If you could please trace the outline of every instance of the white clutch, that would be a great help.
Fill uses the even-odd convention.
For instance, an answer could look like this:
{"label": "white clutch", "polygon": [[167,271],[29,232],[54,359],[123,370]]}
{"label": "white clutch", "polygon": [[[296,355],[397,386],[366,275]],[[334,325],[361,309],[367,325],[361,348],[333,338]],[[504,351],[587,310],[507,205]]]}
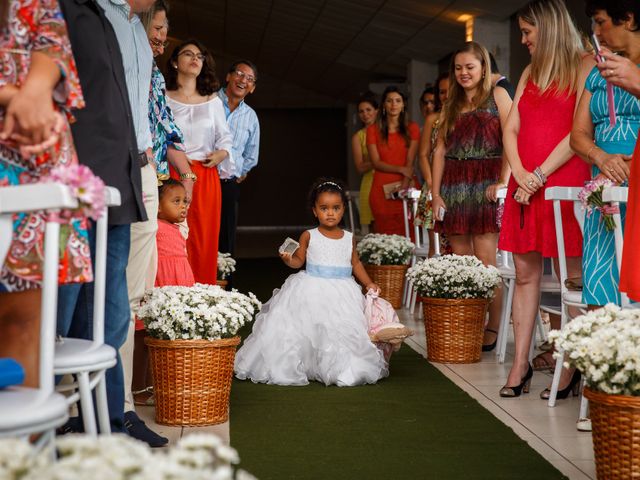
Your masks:
{"label": "white clutch", "polygon": [[291,238],[287,237],[284,242],[279,248],[279,252],[280,254],[285,253],[289,253],[292,255],[299,247],[299,243]]}

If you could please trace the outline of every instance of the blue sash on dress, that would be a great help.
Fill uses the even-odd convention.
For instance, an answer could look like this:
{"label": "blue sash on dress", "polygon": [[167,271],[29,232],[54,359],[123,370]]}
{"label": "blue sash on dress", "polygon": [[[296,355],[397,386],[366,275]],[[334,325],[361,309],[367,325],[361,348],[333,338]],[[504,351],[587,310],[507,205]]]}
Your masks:
{"label": "blue sash on dress", "polygon": [[307,263],[306,266],[306,272],[310,275],[316,277],[332,279],[351,278],[352,270],[351,266],[334,266],[318,265]]}

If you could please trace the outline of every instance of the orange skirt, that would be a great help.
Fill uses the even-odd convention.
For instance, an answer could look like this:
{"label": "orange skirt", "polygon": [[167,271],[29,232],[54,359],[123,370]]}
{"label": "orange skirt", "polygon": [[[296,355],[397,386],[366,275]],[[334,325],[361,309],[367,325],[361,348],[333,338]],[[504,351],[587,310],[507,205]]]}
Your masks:
{"label": "orange skirt", "polygon": [[[189,229],[189,235],[187,241],[187,251],[189,260],[194,276],[195,281],[199,283],[215,285],[217,277],[217,260],[221,214],[221,186],[217,167],[209,168],[204,166],[199,162],[192,162],[191,169],[197,176],[197,180],[194,185],[192,200],[187,215],[187,221]],[[173,169],[171,173],[172,178],[180,179]]]}
{"label": "orange skirt", "polygon": [[640,142],[637,142],[631,166],[631,173],[629,181],[629,191],[624,234],[624,243],[622,265],[620,279],[620,290],[627,293],[630,298],[636,301],[640,301],[640,250],[637,248],[640,243]]}

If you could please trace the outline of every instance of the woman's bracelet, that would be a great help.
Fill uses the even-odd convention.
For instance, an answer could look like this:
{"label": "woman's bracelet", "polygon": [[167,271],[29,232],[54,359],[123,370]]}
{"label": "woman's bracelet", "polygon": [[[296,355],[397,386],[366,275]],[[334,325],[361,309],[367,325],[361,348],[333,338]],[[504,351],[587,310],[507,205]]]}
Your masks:
{"label": "woman's bracelet", "polygon": [[[592,162],[590,155],[591,155],[592,151],[599,148],[598,146],[594,144],[589,150],[587,153],[586,157],[588,162]],[[595,159],[593,159],[593,163],[595,163]]]}
{"label": "woman's bracelet", "polygon": [[542,172],[541,168],[539,166],[535,168],[534,172],[533,172],[543,185],[546,184],[547,180],[547,179],[546,175]]}

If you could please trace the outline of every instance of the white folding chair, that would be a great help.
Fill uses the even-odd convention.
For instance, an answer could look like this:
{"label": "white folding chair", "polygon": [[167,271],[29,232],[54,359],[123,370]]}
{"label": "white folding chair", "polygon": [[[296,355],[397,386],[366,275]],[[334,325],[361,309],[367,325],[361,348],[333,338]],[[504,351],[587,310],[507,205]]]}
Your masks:
{"label": "white folding chair", "polygon": [[[64,397],[54,391],[54,374],[53,365],[56,323],[58,281],[60,225],[54,221],[46,221],[45,233],[40,335],[39,388],[11,387],[0,391],[0,437],[26,437],[35,433],[43,433],[35,444],[41,448],[53,442],[56,428],[64,424],[68,418],[68,408]],[[12,240],[12,214],[45,210],[51,212],[61,209],[73,209],[79,206],[67,186],[59,184],[35,184],[0,188],[0,258],[3,262]]]}
{"label": "white folding chair", "polygon": [[64,337],[56,343],[54,362],[55,375],[72,375],[77,379],[73,382],[56,386],[59,392],[72,392],[67,398],[67,403],[71,405],[80,402],[85,433],[97,436],[96,418],[91,390],[96,389],[97,414],[101,434],[110,434],[110,423],[107,400],[105,374],[107,370],[115,365],[117,352],[114,348],[104,343],[104,331],[105,295],[108,213],[107,207],[118,206],[121,202],[119,190],[108,186],[105,190],[106,207],[102,216],[97,222],[96,231],[94,282],[93,328],[93,340]]}
{"label": "white folding chair", "polygon": [[[622,226],[621,215],[619,212],[620,203],[626,203],[628,198],[628,187],[623,187],[618,186],[614,187],[604,188],[602,197],[604,202],[611,202],[613,206],[618,207],[618,213],[613,214],[613,218],[615,223],[615,229],[614,233],[615,243],[616,263],[617,261],[618,272],[621,272],[621,266],[623,250],[623,230]],[[621,306],[625,307],[629,305],[630,301],[626,293],[620,292],[621,298]]]}
{"label": "white folding chair", "polygon": [[[504,286],[502,302],[501,318],[497,336],[497,343],[496,354],[499,363],[504,363],[505,359],[509,333],[509,325],[511,317],[515,287],[516,274],[511,253],[499,249],[497,266]],[[551,275],[544,275],[542,280],[541,287],[541,292],[560,292],[559,282]],[[536,317],[536,330],[542,342],[546,341],[546,334],[539,311]],[[506,198],[507,188],[501,188],[497,193],[498,201],[503,205]],[[530,358],[533,354],[533,348],[535,344],[535,334],[532,339],[532,345],[530,349]]]}
{"label": "white folding chair", "polygon": [[[351,232],[355,235],[356,233],[356,226],[359,225],[359,220],[357,224],[355,219],[359,219],[359,191],[353,191],[351,190],[346,192],[348,203],[348,226]],[[360,230],[360,228],[357,229]]]}
{"label": "white folding chair", "polygon": [[[545,199],[553,201],[553,205],[555,229],[557,239],[561,294],[561,329],[570,320],[568,307],[575,307],[585,310],[587,306],[582,303],[582,293],[579,291],[573,291],[568,289],[565,284],[568,277],[562,220],[561,201],[569,201],[573,202],[574,208],[574,214],[582,228],[584,217],[584,213],[580,210],[578,195],[581,189],[580,187],[550,187],[545,190]],[[555,406],[556,398],[559,385],[563,362],[564,354],[563,350],[558,350],[558,357],[555,368],[548,405],[551,407]]]}
{"label": "white folding chair", "polygon": [[[411,257],[410,266],[414,266],[417,262],[418,258],[428,258],[428,237],[423,229],[415,224],[419,199],[421,194],[421,190],[414,188],[409,188],[401,192],[400,197],[403,204],[403,214],[405,234],[406,238],[414,243],[415,247]],[[415,298],[416,294],[413,290],[411,282],[405,278],[403,301],[405,308],[409,308],[413,304],[415,304]],[[414,238],[411,239],[410,231],[411,233],[410,222],[413,218],[413,228]],[[413,307],[410,312],[413,313]]]}

